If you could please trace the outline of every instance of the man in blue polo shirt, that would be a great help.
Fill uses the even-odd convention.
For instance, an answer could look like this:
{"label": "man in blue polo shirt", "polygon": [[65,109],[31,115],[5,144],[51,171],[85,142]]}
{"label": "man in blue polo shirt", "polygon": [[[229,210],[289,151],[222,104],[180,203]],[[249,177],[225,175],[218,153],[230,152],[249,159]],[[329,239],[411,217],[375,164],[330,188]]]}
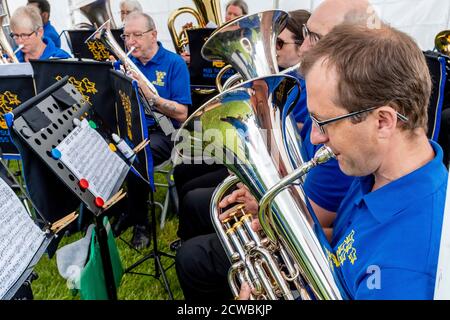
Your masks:
{"label": "man in blue polo shirt", "polygon": [[332,244],[333,251],[328,253],[331,264],[342,277],[343,283],[353,299],[432,299],[433,297],[448,174],[442,163],[442,150],[439,145],[427,139],[427,108],[431,91],[431,82],[427,64],[421,51],[412,38],[401,32],[386,26],[375,29],[359,26],[342,25],[337,27],[305,55],[301,68],[306,80],[308,99],[308,110],[314,125],[311,135],[312,143],[328,145],[336,155],[341,169],[348,175],[357,176],[339,210],[334,226]]}
{"label": "man in blue polo shirt", "polygon": [[10,21],[11,36],[15,41],[17,46],[23,45],[23,48],[16,53],[19,62],[27,62],[30,60],[41,60],[53,58],[70,58],[70,55],[62,49],[56,47],[52,41],[44,37],[43,25],[42,20],[37,8],[30,6],[25,6],[23,7],[19,7],[13,14]]}
{"label": "man in blue polo shirt", "polygon": [[27,5],[31,5],[36,7],[39,9],[42,20],[43,21],[44,37],[51,40],[57,48],[61,48],[61,41],[58,33],[54,27],[49,21],[50,15],[50,3],[46,0],[28,0]]}
{"label": "man in blue polo shirt", "polygon": [[[157,95],[146,85],[144,79],[138,79],[140,88],[149,102],[159,112],[170,118],[175,128],[187,119],[188,107],[191,103],[189,73],[186,65],[180,56],[165,49],[157,39],[157,31],[153,19],[146,14],[139,12],[132,12],[125,18],[123,36],[127,48],[133,48],[131,59],[139,69],[157,90]],[[129,175],[128,183],[129,214],[122,216],[114,227],[116,235],[118,234],[131,224],[135,224],[132,243],[138,249],[149,245],[148,211],[147,204],[149,192],[149,186],[133,175]],[[149,139],[152,152],[154,165],[158,165],[170,158],[173,145],[170,135],[166,135],[149,115],[147,119],[149,130]]]}

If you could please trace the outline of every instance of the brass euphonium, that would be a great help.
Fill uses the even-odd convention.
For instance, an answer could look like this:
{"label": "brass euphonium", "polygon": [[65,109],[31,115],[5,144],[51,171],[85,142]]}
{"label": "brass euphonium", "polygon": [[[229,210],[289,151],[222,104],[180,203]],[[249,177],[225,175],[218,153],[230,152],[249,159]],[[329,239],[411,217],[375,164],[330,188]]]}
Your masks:
{"label": "brass euphonium", "polygon": [[83,23],[77,25],[77,29],[84,29],[86,28],[91,29],[95,29],[102,25],[107,21],[110,21],[110,28],[115,29],[116,25],[114,21],[109,0],[95,0],[85,4],[87,2],[85,1],[80,5],[75,5],[72,10],[78,10],[90,21],[91,25]]}
{"label": "brass euphonium", "polygon": [[439,52],[448,56],[450,56],[450,30],[446,30],[439,32],[435,37],[435,47]]}
{"label": "brass euphonium", "polygon": [[[262,234],[257,234],[248,227],[252,217],[244,213],[242,217],[238,216],[242,209],[238,206],[229,221],[219,221],[218,203],[229,188],[239,180],[245,184],[256,199],[260,199],[282,179],[294,171],[294,165],[283,138],[283,110],[291,107],[285,105],[286,97],[298,83],[295,78],[285,75],[273,75],[249,80],[223,92],[206,103],[192,115],[183,125],[178,134],[175,150],[182,158],[191,157],[215,158],[223,163],[236,176],[235,180],[228,178],[216,191],[211,204],[211,214],[219,236],[232,264],[229,275],[229,281],[234,294],[237,295],[241,281],[248,281],[256,293],[253,299],[292,299],[296,297],[290,292],[291,284],[297,288],[302,299],[342,299],[343,295],[339,283],[335,278],[322,247],[326,245],[323,236],[316,237],[313,230],[314,214],[309,211],[306,204],[307,199],[300,185],[290,185],[277,196],[271,207],[273,211],[269,223],[263,225],[264,229]],[[297,167],[305,173],[315,162],[311,162]],[[323,156],[321,162],[328,158]]]}
{"label": "brass euphonium", "polygon": [[189,7],[183,7],[178,9],[171,14],[168,19],[168,27],[176,52],[179,54],[185,51],[185,49],[188,44],[188,39],[186,31],[188,29],[184,28],[178,32],[175,25],[176,19],[183,14],[191,14],[195,19],[199,28],[205,28],[209,21],[219,26],[222,24],[220,0],[193,0],[196,10]]}
{"label": "brass euphonium", "polygon": [[241,17],[230,21],[213,32],[202,48],[202,54],[203,58],[210,61],[221,60],[231,65],[223,68],[228,68],[232,67],[237,73],[226,81],[222,89],[221,80],[222,76],[226,69],[222,69],[216,79],[216,84],[219,90],[227,89],[241,80],[245,81],[255,78],[279,73],[276,55],[276,40],[277,36],[283,29],[286,23],[288,15],[287,12],[280,10],[269,10]]}

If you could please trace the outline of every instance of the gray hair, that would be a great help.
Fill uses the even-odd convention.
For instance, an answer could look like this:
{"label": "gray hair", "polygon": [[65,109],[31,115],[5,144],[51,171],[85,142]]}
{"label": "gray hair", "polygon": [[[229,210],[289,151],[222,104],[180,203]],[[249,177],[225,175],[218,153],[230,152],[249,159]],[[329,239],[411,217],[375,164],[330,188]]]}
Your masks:
{"label": "gray hair", "polygon": [[128,15],[127,16],[124,21],[124,25],[125,27],[127,22],[141,17],[145,19],[146,20],[147,28],[148,29],[156,30],[156,27],[153,19],[152,18],[152,17],[145,13],[141,12],[134,11]]}
{"label": "gray hair", "polygon": [[10,20],[10,26],[12,30],[19,26],[24,26],[28,23],[33,31],[37,31],[38,29],[43,27],[43,22],[38,8],[33,6],[23,6],[16,9],[13,14]]}
{"label": "gray hair", "polygon": [[135,0],[123,0],[121,1],[120,2],[120,6],[121,8],[124,6],[128,9],[133,12],[135,11],[139,12],[143,12],[143,9],[139,1]]}

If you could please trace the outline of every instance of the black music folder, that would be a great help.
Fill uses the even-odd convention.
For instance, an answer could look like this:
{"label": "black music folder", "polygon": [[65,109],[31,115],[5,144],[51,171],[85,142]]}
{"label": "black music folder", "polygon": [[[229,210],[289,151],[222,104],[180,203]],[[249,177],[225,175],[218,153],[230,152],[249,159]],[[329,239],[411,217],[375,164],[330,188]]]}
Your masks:
{"label": "black music folder", "polygon": [[114,131],[117,126],[114,104],[115,104],[114,93],[111,85],[110,72],[112,68],[112,64],[108,62],[85,61],[71,60],[44,60],[42,61],[32,61],[31,63],[34,73],[35,86],[38,93],[44,90],[66,76],[69,76],[69,82],[81,93],[83,101],[86,101],[90,106],[94,108],[96,113],[109,128]]}
{"label": "black music folder", "polygon": [[1,152],[0,157],[6,159],[18,159],[20,156],[9,135],[7,124],[4,118],[4,114],[8,113],[35,95],[33,83],[33,78],[31,72],[31,68],[27,68],[26,64],[21,64],[14,66],[2,64],[4,65],[0,65],[0,148]]}
{"label": "black music folder", "polygon": [[[93,30],[66,30],[69,36],[69,45],[71,48],[73,56],[77,58],[92,59],[98,61],[107,61],[112,53],[98,40],[89,41],[85,43],[86,39],[95,31]],[[125,46],[123,41],[120,37],[124,29],[112,29],[111,31],[115,39],[124,51],[125,50]]]}
{"label": "black music folder", "polygon": [[[215,82],[217,74],[225,64],[223,61],[208,61],[203,58],[201,54],[201,50],[204,44],[211,34],[216,29],[206,28],[200,28],[196,29],[187,30],[189,42],[190,59],[191,59],[189,66],[190,78],[191,86],[199,88],[205,87],[206,88],[216,88]],[[233,70],[228,70],[225,74],[223,78],[225,80],[234,73]]]}

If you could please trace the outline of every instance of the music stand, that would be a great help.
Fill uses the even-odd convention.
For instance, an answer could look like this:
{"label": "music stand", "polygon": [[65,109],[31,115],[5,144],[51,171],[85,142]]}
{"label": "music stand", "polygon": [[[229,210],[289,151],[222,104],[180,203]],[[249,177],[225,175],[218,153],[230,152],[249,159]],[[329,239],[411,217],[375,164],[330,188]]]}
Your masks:
{"label": "music stand", "polygon": [[[111,263],[107,240],[107,233],[102,221],[107,209],[121,199],[117,192],[125,178],[130,165],[119,152],[113,153],[109,151],[108,142],[111,133],[99,128],[92,130],[96,125],[97,116],[90,111],[90,106],[72,84],[68,83],[68,76],[64,78],[20,106],[5,116],[14,142],[18,148],[22,156],[25,175],[32,175],[31,179],[27,179],[27,186],[33,201],[45,218],[55,217],[55,212],[75,211],[81,201],[94,215],[103,267],[106,289],[109,299],[117,299],[116,284]],[[88,149],[82,149],[87,155],[83,160],[88,162],[98,155],[100,160],[106,158],[102,155],[107,154],[108,160],[101,163],[105,166],[111,166],[111,181],[106,181],[96,170],[92,170],[86,175],[86,179],[81,179],[78,173],[84,169],[76,163],[69,163],[64,157],[71,152],[76,155],[80,150],[73,151],[62,149],[72,147],[71,142],[76,141],[82,142],[87,146],[92,140],[83,141],[76,133],[88,131],[95,137],[95,148]],[[74,119],[82,119],[81,125],[77,125]],[[91,120],[86,127],[87,119]],[[107,189],[100,189],[103,185]]]}
{"label": "music stand", "polygon": [[[143,104],[146,101],[141,101],[138,91],[137,83],[130,78],[126,76],[121,72],[111,70],[111,76],[112,82],[116,96],[116,112],[118,120],[118,127],[122,137],[126,137],[131,145],[136,145],[148,138],[147,128],[145,120],[145,114]],[[174,256],[159,250],[156,233],[156,219],[154,195],[153,172],[153,164],[150,147],[147,145],[143,152],[137,155],[139,160],[135,161],[134,168],[138,171],[140,176],[150,184],[150,197],[151,227],[153,247],[151,252],[125,269],[125,273],[144,275],[153,277],[158,280],[162,277],[165,288],[171,300],[173,300],[173,295],[165,272],[175,264],[173,263],[165,269],[161,261],[161,257],[175,258]],[[154,259],[155,269],[155,273],[153,274],[135,272],[131,271],[149,259]]]}
{"label": "music stand", "polygon": [[[65,30],[69,36],[68,42],[72,52],[73,56],[79,59],[92,59],[98,61],[104,61],[108,60],[110,55],[114,55],[98,40],[90,40],[86,45],[85,41],[92,34],[93,30]],[[120,37],[123,30],[121,29],[112,29],[111,31],[118,44],[125,50],[125,46],[123,41]]]}

